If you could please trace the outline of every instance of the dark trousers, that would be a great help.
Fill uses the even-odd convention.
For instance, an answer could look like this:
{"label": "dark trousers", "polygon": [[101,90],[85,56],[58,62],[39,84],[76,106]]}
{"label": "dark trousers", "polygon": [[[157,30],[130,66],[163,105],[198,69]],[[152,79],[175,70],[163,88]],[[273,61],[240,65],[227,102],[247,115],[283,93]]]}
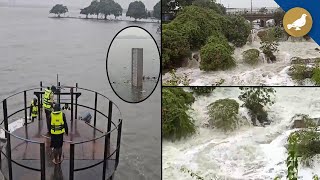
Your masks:
{"label": "dark trousers", "polygon": [[47,125],[47,129],[50,134],[50,130],[51,118],[51,110],[47,109],[45,109],[46,119]]}

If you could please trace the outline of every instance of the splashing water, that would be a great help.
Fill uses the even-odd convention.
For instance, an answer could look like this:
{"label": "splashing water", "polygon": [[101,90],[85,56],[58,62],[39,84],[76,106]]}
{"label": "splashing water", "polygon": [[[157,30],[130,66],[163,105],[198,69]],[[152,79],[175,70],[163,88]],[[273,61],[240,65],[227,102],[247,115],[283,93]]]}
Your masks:
{"label": "splashing water", "polygon": [[[256,66],[251,66],[244,63],[242,57],[242,53],[247,50],[252,48],[259,49],[260,45],[261,44],[257,41],[252,42],[254,43],[248,44],[241,48],[236,48],[233,56],[238,66],[230,70],[222,71],[215,71],[209,72],[201,71],[198,67],[200,66],[185,67],[177,69],[176,74],[179,76],[183,76],[185,72],[191,81],[190,82],[190,86],[210,86],[215,83],[223,79],[226,81],[222,85],[296,85],[296,84],[287,73],[290,66],[290,60],[292,57],[311,58],[320,57],[320,53],[314,49],[319,46],[314,42],[280,42],[278,48],[279,52],[275,53],[277,60],[275,63],[269,64],[266,62],[266,58],[263,56],[259,56],[262,58],[260,63]],[[170,74],[166,73],[163,77],[163,81],[166,81],[170,79]]]}
{"label": "splashing water", "polygon": [[[176,142],[163,141],[163,178],[167,180],[189,180],[194,179],[188,174],[181,171],[181,167],[185,167],[208,179],[248,180],[251,179],[271,180],[278,176],[285,180],[287,171],[286,162],[287,154],[285,146],[289,134],[294,131],[289,128],[292,123],[291,119],[295,114],[300,113],[308,114],[312,117],[320,117],[320,95],[320,88],[276,88],[276,103],[268,109],[269,118],[273,121],[270,126],[262,127],[256,127],[249,124],[243,126],[231,133],[227,134],[215,129],[210,129],[202,128],[201,124],[205,123],[208,119],[206,106],[218,99],[227,98],[231,98],[236,100],[240,103],[238,99],[240,92],[239,88],[218,88],[208,97],[198,97],[192,107],[195,110],[190,112],[198,128],[198,133],[187,139]],[[320,161],[318,160],[313,168],[306,168],[299,165],[299,179],[311,180],[314,173],[320,175]],[[240,116],[246,115],[246,108],[240,108],[239,112]]]}

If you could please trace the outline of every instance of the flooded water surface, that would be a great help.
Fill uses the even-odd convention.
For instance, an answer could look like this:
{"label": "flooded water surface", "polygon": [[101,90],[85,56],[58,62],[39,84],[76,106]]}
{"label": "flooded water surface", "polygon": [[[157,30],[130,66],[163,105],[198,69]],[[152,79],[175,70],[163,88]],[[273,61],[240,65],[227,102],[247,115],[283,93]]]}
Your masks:
{"label": "flooded water surface", "polygon": [[[42,81],[46,84],[56,84],[56,74],[59,74],[59,79],[63,85],[74,85],[79,82],[79,86],[100,92],[110,98],[114,103],[118,105],[123,114],[122,142],[121,146],[120,163],[116,175],[116,179],[160,179],[161,165],[161,149],[160,90],[160,86],[158,86],[152,96],[142,103],[133,105],[124,102],[115,95],[110,86],[107,79],[106,68],[106,57],[108,48],[114,36],[123,28],[132,25],[140,26],[149,31],[159,43],[160,37],[156,32],[159,24],[155,23],[149,23],[122,21],[110,21],[60,18],[48,18],[49,8],[0,7],[0,99],[3,99],[14,93],[36,86]],[[96,124],[100,125],[105,123],[98,119]],[[8,105],[10,109],[16,106],[14,103]],[[69,9],[69,11],[75,12],[79,12],[79,10]],[[93,107],[93,102],[86,102],[89,104]],[[1,105],[0,117],[2,117],[2,107]]]}

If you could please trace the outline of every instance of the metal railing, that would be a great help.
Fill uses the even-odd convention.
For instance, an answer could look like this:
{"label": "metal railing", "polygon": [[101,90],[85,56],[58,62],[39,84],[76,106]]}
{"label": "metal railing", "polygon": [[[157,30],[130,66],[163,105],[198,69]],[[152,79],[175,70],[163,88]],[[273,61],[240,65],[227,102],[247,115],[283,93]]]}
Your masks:
{"label": "metal railing", "polygon": [[[102,179],[112,179],[119,162],[122,124],[122,115],[119,107],[112,102],[109,98],[95,91],[78,87],[78,83],[76,86],[63,86],[64,89],[70,89],[70,92],[64,92],[58,91],[56,94],[58,103],[63,104],[71,104],[71,120],[72,122],[77,115],[79,106],[94,111],[93,120],[94,120],[93,125],[87,124],[87,125],[102,133],[102,135],[89,140],[85,140],[80,142],[70,142],[69,180],[74,180],[74,173],[80,171],[95,167],[103,163]],[[27,120],[28,120],[27,112],[30,106],[27,106],[27,92],[33,91],[38,99],[38,107],[41,107],[43,88],[47,88],[40,83],[40,87],[33,88],[16,93],[8,97],[3,100],[3,119],[0,123],[0,125],[4,124],[4,128],[0,126],[0,127],[5,133],[5,138],[7,139],[6,148],[5,147],[6,153],[1,150],[0,157],[1,162],[1,153],[6,157],[8,166],[8,180],[13,180],[12,163],[22,167],[33,171],[37,171],[41,173],[41,180],[45,180],[46,176],[45,155],[46,157],[45,148],[45,143],[17,136],[14,132],[9,132],[9,118],[18,113],[24,111],[24,126],[28,126]],[[74,168],[74,163],[75,147],[76,145],[98,140],[104,138],[104,152],[103,159],[97,163],[87,166],[79,168]],[[39,144],[40,156],[40,168],[31,167],[20,163],[12,159],[11,148],[11,136],[27,143]],[[8,115],[8,107],[7,103],[9,99],[23,93],[24,108],[16,110],[12,113]],[[81,94],[78,90],[94,93],[94,107],[92,107],[78,103],[78,99]],[[98,113],[107,120],[107,131],[104,132],[96,127],[97,117],[97,113]],[[115,160],[115,165],[110,177],[106,177],[106,173],[107,161],[115,154],[116,156]],[[109,107],[108,110],[108,115],[98,110],[98,97],[104,98],[103,101],[108,102]],[[117,139],[115,151],[110,152],[110,145],[111,133],[117,129]],[[113,106],[115,106],[119,113],[120,117],[117,123],[112,121],[112,116]],[[61,95],[70,95],[71,99],[71,102],[61,102]],[[38,117],[39,121],[41,118],[41,108],[39,108]],[[115,128],[110,128],[112,124]],[[60,86],[60,81],[57,85]],[[78,92],[74,92],[75,89]],[[34,91],[39,90],[39,92]]]}

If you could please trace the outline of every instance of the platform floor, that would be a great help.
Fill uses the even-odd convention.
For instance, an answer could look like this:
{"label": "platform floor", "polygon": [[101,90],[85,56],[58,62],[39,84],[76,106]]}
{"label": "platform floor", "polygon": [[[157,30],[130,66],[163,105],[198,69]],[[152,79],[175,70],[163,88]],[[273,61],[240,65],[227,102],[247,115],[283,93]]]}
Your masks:
{"label": "platform floor", "polygon": [[[64,159],[60,166],[53,164],[52,160],[50,144],[50,138],[46,137],[47,129],[45,118],[44,120],[36,120],[32,123],[18,129],[13,132],[17,136],[41,142],[45,142],[46,158],[46,179],[55,180],[69,179],[69,168],[70,146],[70,142],[78,142],[93,139],[96,137],[100,137],[103,133],[97,130],[80,120],[76,120],[70,121],[70,116],[66,115],[69,129],[69,135],[64,135],[64,141],[63,149]],[[74,164],[74,168],[76,169],[89,166],[99,162],[103,160],[104,152],[104,137],[103,137],[95,141],[91,141],[86,143],[75,145]],[[30,167],[40,169],[40,145],[26,142],[11,136],[11,149],[12,159],[18,163]],[[31,179],[33,180],[40,179],[40,172],[27,169],[12,162],[13,176],[13,180],[24,180]],[[95,167],[81,171],[74,172],[74,180],[102,179],[103,162],[101,164]],[[7,160],[2,153],[1,157],[1,170],[6,178],[8,176]],[[112,160],[108,160],[107,167],[107,178],[113,174],[115,166],[115,158]],[[6,151],[5,146],[3,149],[4,154]],[[109,146],[109,150],[114,149]]]}

